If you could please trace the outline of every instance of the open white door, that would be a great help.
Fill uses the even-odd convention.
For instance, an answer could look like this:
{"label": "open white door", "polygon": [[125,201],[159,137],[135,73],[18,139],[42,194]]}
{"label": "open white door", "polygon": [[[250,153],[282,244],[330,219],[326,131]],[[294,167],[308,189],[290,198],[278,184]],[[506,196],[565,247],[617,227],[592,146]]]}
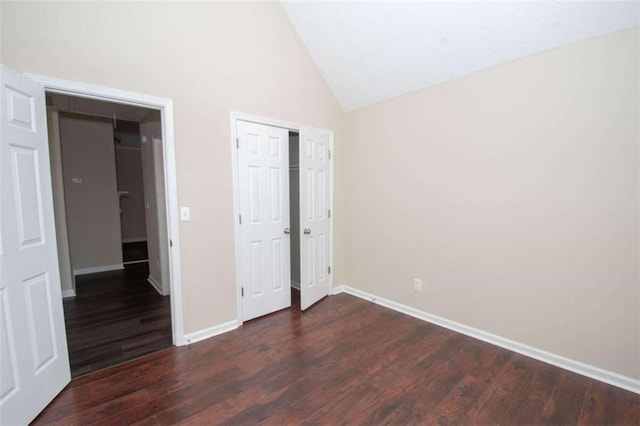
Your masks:
{"label": "open white door", "polygon": [[39,84],[3,66],[1,70],[1,121],[0,164],[1,186],[0,230],[1,241],[0,250],[0,424],[27,424],[36,417],[70,380],[70,371],[66,341],[55,233],[45,109],[44,88]]}
{"label": "open white door", "polygon": [[304,310],[324,297],[328,295],[330,278],[330,225],[329,221],[330,173],[329,158],[330,140],[328,134],[321,133],[313,129],[300,127],[300,164],[299,168],[300,184],[300,227],[302,231],[300,237],[300,271],[301,309]]}
{"label": "open white door", "polygon": [[288,130],[249,122],[237,121],[239,194],[240,220],[240,262],[243,299],[243,320],[248,320],[291,306],[290,277],[289,193]]}

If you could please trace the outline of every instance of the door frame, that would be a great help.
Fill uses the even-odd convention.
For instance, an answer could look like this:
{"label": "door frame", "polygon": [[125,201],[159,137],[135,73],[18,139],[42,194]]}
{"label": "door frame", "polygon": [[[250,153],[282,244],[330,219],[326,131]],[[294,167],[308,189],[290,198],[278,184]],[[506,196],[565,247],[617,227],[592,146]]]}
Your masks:
{"label": "door frame", "polygon": [[233,215],[236,270],[236,285],[237,319],[238,324],[243,324],[243,314],[241,271],[241,245],[239,217],[240,213],[239,178],[237,145],[237,122],[242,121],[282,128],[300,133],[300,127],[310,128],[329,137],[329,149],[331,153],[329,160],[329,207],[331,214],[329,221],[329,264],[332,268],[329,280],[328,292],[330,296],[333,292],[334,260],[333,236],[334,232],[334,220],[335,214],[333,205],[334,187],[334,131],[322,129],[295,123],[238,112],[230,111],[230,132],[233,199],[234,217]]}
{"label": "door frame", "polygon": [[167,234],[169,239],[166,249],[169,255],[168,269],[169,268],[172,334],[173,345],[181,346],[186,344],[184,333],[180,251],[179,228],[179,210],[177,194],[173,100],[91,84],[77,82],[29,73],[23,73],[26,77],[30,78],[43,85],[45,92],[49,92],[72,96],[146,108],[160,111],[163,140],[163,157],[165,189]]}

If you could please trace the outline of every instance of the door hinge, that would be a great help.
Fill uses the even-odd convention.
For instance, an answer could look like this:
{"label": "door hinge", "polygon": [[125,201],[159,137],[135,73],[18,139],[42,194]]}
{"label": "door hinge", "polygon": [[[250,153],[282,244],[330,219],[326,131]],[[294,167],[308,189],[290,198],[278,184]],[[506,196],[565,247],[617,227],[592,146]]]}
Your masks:
{"label": "door hinge", "polygon": [[328,274],[331,274],[331,266],[328,266]]}
{"label": "door hinge", "polygon": [[170,240],[169,243],[170,243],[170,247],[174,246],[173,245],[172,240]]}
{"label": "door hinge", "polygon": [[328,218],[331,218],[331,211],[332,210],[328,209]]}
{"label": "door hinge", "polygon": [[239,149],[239,138],[236,138],[236,148]]}
{"label": "door hinge", "polygon": [[242,224],[242,217],[243,216],[239,215],[239,224]]}
{"label": "door hinge", "polygon": [[331,150],[328,150],[328,158],[330,161],[331,157]]}
{"label": "door hinge", "polygon": [[241,296],[244,297],[244,287],[241,287]]}

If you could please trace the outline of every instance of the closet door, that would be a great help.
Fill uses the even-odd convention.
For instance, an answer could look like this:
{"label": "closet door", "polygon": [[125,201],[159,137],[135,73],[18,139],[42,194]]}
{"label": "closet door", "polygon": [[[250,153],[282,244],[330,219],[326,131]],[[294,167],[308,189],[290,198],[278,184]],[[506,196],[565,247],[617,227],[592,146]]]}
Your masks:
{"label": "closet door", "polygon": [[330,215],[329,211],[330,181],[329,135],[310,128],[300,128],[300,154],[299,181],[300,193],[300,249],[301,309],[306,309],[324,297],[328,295],[330,279]]}
{"label": "closet door", "polygon": [[241,121],[237,123],[238,147],[238,165],[240,205],[240,264],[243,299],[243,320],[248,320],[291,306],[290,273],[290,252],[288,130],[280,128]]}

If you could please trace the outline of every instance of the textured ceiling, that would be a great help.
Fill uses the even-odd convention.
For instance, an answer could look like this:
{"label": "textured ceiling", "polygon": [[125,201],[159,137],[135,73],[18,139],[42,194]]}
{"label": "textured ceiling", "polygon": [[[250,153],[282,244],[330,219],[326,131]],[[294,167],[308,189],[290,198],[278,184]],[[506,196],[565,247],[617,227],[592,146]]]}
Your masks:
{"label": "textured ceiling", "polygon": [[446,2],[283,2],[284,9],[344,110],[352,110],[419,89],[430,86],[511,60],[552,48],[640,24],[640,2],[568,2],[564,1],[512,2],[483,1],[471,2],[450,1]]}

